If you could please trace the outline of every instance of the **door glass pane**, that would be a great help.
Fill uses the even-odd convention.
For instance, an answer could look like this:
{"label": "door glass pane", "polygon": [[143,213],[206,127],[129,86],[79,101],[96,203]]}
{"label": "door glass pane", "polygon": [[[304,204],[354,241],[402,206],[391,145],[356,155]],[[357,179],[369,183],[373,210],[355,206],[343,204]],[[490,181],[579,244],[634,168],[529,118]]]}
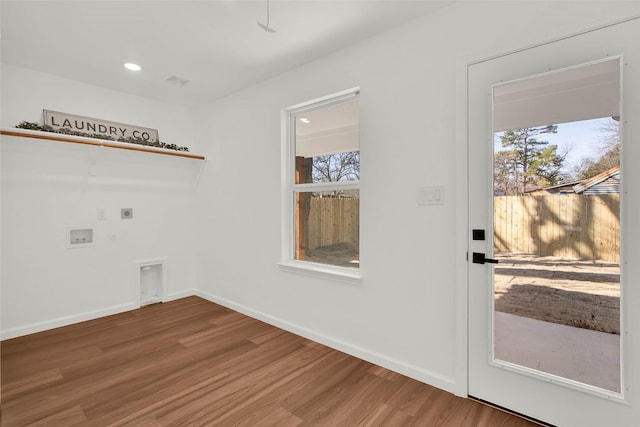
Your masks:
{"label": "door glass pane", "polygon": [[494,268],[494,356],[496,360],[620,393],[620,197],[620,71],[618,58],[494,86],[493,92],[494,114],[494,257],[500,261]]}

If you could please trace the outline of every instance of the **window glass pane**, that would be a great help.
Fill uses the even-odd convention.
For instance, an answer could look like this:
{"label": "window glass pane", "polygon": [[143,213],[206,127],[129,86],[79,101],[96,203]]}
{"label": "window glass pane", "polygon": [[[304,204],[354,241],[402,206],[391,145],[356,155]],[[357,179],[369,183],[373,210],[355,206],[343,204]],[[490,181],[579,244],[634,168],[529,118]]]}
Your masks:
{"label": "window glass pane", "polygon": [[295,192],[296,216],[295,239],[295,259],[346,267],[359,268],[359,190],[350,189],[321,192]]}
{"label": "window glass pane", "polygon": [[359,180],[360,155],[359,150],[359,101],[355,100],[295,115],[295,163],[296,169],[295,184],[320,183]]}

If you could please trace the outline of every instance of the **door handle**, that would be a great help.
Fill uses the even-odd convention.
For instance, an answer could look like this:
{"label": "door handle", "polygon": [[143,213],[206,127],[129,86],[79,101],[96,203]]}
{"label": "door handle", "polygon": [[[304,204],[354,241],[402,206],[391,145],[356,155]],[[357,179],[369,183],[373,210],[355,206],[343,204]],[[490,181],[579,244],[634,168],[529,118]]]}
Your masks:
{"label": "door handle", "polygon": [[472,257],[472,262],[480,264],[491,263],[496,264],[500,262],[496,259],[486,258],[484,253],[473,252]]}

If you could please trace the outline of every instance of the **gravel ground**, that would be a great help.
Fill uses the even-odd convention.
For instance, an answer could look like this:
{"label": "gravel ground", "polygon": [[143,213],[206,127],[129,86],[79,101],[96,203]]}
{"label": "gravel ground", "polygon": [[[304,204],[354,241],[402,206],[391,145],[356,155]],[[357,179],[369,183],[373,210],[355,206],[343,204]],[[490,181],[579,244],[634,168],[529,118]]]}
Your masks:
{"label": "gravel ground", "polygon": [[499,254],[495,257],[501,261],[495,267],[495,309],[499,311],[551,322],[616,334],[620,334],[620,268],[618,264],[602,262],[568,260],[555,257],[542,257],[530,255]]}

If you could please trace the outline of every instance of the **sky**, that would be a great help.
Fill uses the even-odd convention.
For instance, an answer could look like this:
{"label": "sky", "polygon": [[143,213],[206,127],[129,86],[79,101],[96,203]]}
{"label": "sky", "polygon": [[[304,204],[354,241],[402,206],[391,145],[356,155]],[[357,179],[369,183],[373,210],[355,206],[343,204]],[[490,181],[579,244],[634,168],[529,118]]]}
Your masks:
{"label": "sky", "polygon": [[[597,119],[566,123],[556,124],[558,126],[556,134],[545,135],[545,139],[550,143],[558,146],[558,152],[562,154],[567,150],[567,155],[565,161],[564,170],[571,171],[573,166],[579,163],[584,158],[589,158],[596,160],[601,154],[601,147],[603,143],[603,136],[602,129],[605,124],[611,122],[610,118]],[[502,149],[499,137],[496,137],[494,150],[498,151]]]}
{"label": "sky", "polygon": [[565,149],[569,149],[565,162],[569,165],[577,163],[585,157],[589,157],[595,160],[602,154],[600,148],[602,145],[602,130],[603,125],[609,122],[610,118],[598,119],[567,123],[559,124],[556,134],[548,135],[547,140],[552,144],[558,145],[558,152],[563,153]]}

